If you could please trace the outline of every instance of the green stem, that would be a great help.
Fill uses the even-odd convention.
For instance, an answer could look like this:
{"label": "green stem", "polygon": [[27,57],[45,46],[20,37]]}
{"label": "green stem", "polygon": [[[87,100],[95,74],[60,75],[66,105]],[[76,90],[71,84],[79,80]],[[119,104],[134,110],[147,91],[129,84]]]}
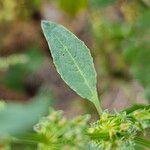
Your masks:
{"label": "green stem", "polygon": [[140,137],[136,137],[135,140],[136,143],[147,148],[150,148],[150,140],[145,139]]}
{"label": "green stem", "polygon": [[98,96],[95,97],[93,102],[97,110],[99,115],[103,114],[102,113],[102,110],[99,99],[98,100]]}

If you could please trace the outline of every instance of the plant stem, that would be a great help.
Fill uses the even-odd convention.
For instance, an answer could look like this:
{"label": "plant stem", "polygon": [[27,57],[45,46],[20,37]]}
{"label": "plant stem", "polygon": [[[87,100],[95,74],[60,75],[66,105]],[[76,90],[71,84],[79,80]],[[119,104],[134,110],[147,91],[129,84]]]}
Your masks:
{"label": "plant stem", "polygon": [[93,101],[99,115],[103,114],[102,113],[102,110],[98,96],[97,95],[94,99],[94,101]]}

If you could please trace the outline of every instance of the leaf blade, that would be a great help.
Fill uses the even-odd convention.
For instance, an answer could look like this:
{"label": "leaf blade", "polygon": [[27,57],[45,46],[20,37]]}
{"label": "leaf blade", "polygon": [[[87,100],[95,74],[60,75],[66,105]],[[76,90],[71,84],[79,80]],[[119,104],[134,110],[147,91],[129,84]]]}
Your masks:
{"label": "leaf blade", "polygon": [[82,97],[87,99],[93,102],[93,103],[97,103],[98,99],[96,85],[96,73],[93,62],[93,58],[92,58],[89,50],[84,43],[77,38],[77,37],[64,27],[55,23],[47,21],[42,21],[41,25],[42,27],[43,32],[47,41],[53,58],[54,63],[58,72],[61,76],[64,81],[75,91]]}

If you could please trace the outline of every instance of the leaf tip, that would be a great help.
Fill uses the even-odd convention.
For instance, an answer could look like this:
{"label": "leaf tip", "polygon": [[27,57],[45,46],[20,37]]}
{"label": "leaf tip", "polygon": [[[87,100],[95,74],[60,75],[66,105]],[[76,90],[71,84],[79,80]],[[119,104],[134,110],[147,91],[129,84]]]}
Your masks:
{"label": "leaf tip", "polygon": [[49,24],[49,22],[45,20],[41,20],[41,27],[44,28],[45,26],[45,25]]}
{"label": "leaf tip", "polygon": [[48,31],[49,34],[53,29],[54,28],[58,25],[54,22],[45,20],[42,20],[41,23],[41,27],[43,31],[44,33],[47,33],[45,32],[44,31]]}

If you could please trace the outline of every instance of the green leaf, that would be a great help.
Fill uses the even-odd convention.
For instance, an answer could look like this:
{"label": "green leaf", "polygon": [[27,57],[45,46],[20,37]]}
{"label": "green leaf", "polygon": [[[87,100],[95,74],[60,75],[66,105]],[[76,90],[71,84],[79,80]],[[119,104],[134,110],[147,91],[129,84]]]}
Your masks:
{"label": "green leaf", "polygon": [[46,114],[50,105],[51,102],[50,97],[50,93],[48,96],[47,93],[43,92],[44,93],[41,93],[31,102],[27,104],[17,104],[11,103],[5,104],[3,108],[0,111],[0,137],[6,136],[9,135],[13,135],[25,133],[26,131],[31,129],[38,121],[40,117]]}
{"label": "green leaf", "polygon": [[150,109],[150,105],[138,104],[136,104],[128,108],[123,110],[124,111],[128,114],[129,114],[139,109],[143,109],[147,110]]}
{"label": "green leaf", "polygon": [[150,150],[150,140],[144,139],[140,137],[136,137],[134,140],[136,143],[137,144],[142,146],[146,148],[149,148]]}
{"label": "green leaf", "polygon": [[82,97],[87,99],[94,103],[99,113],[101,112],[101,110],[97,94],[96,83],[96,73],[91,55],[89,50],[83,42],[81,41],[73,34],[68,30],[62,26],[52,22],[46,21],[42,21],[41,25],[45,36],[52,54],[53,60],[55,65],[58,72],[61,76],[64,81],[75,91]]}
{"label": "green leaf", "polygon": [[11,141],[16,144],[18,143],[23,144],[23,143],[26,144],[30,144],[28,145],[33,144],[43,143],[47,144],[49,142],[47,137],[41,134],[31,133],[24,133],[26,134],[19,135],[11,138],[10,141]]}

